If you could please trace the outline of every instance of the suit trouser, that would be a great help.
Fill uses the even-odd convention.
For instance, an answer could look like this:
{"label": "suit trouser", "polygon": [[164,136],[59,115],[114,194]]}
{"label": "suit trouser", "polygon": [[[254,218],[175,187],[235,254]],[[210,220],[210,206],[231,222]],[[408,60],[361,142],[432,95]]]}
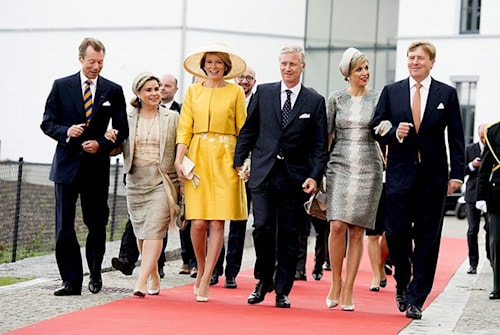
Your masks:
{"label": "suit trouser", "polygon": [[[225,274],[226,278],[230,277],[235,278],[238,274],[241,268],[243,254],[246,234],[247,220],[233,221],[230,222],[227,244],[227,253],[224,244],[223,245],[214,270],[217,275]],[[247,209],[250,214],[251,193],[246,186],[247,202]],[[224,258],[224,254],[226,257],[226,265],[225,272],[223,266]]]}
{"label": "suit trouser", "polygon": [[297,271],[306,272],[307,244],[307,240],[310,233],[310,223],[313,226],[316,234],[315,247],[315,262],[314,266],[313,273],[322,273],[322,266],[326,259],[328,253],[327,248],[327,241],[329,233],[329,223],[326,221],[318,218],[312,217],[307,218],[311,223],[307,222],[307,226],[305,234],[301,234],[299,238],[299,252],[297,266]]}
{"label": "suit trouser", "polygon": [[474,203],[466,202],[467,213],[467,217],[468,225],[467,236],[468,250],[469,262],[470,266],[477,267],[479,259],[478,236],[480,226],[481,216],[481,211],[476,208]]}
{"label": "suit trouser", "polygon": [[446,183],[440,188],[429,185],[422,171],[418,171],[416,180],[411,188],[402,192],[387,189],[386,235],[391,259],[395,269],[394,276],[398,290],[407,290],[407,302],[421,308],[432,288],[436,269],[442,230],[446,192]]}
{"label": "suit trouser", "polygon": [[500,213],[487,212],[488,222],[489,239],[490,255],[490,261],[493,271],[493,291],[500,291]]}
{"label": "suit trouser", "polygon": [[[139,257],[139,252],[137,244],[137,240],[130,219],[129,219],[126,225],[121,241],[119,253],[119,258],[123,259],[131,265],[134,265],[137,261]],[[168,232],[163,240],[163,246],[162,248],[163,252],[161,252],[158,261],[158,267],[163,268],[166,261],[165,252],[168,240]]]}
{"label": "suit trouser", "polygon": [[102,262],[105,253],[106,231],[106,225],[108,220],[109,210],[107,203],[109,180],[109,167],[106,172],[97,171],[95,167],[90,165],[97,163],[90,161],[84,161],[76,175],[74,181],[69,184],[55,183],[56,215],[56,249],[55,254],[62,281],[75,286],[80,286],[83,280],[83,269],[79,243],[75,231],[75,222],[76,204],[79,194],[82,211],[83,221],[88,229],[85,248],[87,262],[91,278],[100,279]]}
{"label": "suit trouser", "polygon": [[194,251],[191,239],[190,231],[191,229],[191,221],[188,221],[185,229],[179,231],[180,240],[181,248],[181,257],[184,264],[188,264],[192,268],[196,268],[197,266],[196,258],[194,254]]}
{"label": "suit trouser", "polygon": [[295,185],[294,181],[289,177],[284,161],[277,161],[268,176],[259,186],[251,189],[253,205],[254,225],[253,235],[256,258],[254,273],[255,278],[267,283],[272,282],[274,277],[276,294],[288,295],[293,285],[299,246],[299,234],[306,222],[306,214],[303,208],[303,204],[307,199],[307,195],[301,190],[300,185]]}

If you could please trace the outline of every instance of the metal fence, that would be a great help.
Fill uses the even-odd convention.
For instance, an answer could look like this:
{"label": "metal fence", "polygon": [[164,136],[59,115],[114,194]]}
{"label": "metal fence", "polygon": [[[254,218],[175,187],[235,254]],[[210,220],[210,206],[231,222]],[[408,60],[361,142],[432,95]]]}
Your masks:
{"label": "metal fence", "polygon": [[[53,184],[48,178],[51,164],[26,163],[21,157],[18,162],[12,161],[6,161],[0,162],[0,263],[11,262],[24,258],[53,252],[55,248],[55,201]],[[107,236],[110,241],[120,239],[128,218],[123,180],[123,167],[117,158],[115,163],[111,164],[110,171],[110,191],[108,202],[110,213],[107,229]],[[83,222],[79,201],[78,200],[76,213],[75,228],[81,245],[85,243],[87,229]]]}

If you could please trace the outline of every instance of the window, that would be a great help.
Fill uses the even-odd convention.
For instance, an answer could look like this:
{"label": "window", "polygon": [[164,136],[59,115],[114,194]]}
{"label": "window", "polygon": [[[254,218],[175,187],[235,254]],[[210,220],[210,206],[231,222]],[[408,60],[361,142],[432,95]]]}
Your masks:
{"label": "window", "polygon": [[478,34],[480,30],[481,0],[461,0],[461,8],[460,31],[461,34]]}
{"label": "window", "polygon": [[472,143],[474,140],[474,136],[476,128],[477,128],[474,123],[475,117],[476,99],[477,83],[477,79],[471,79],[466,79],[459,81],[455,81],[456,89],[457,91],[461,109],[463,127],[464,129],[464,139],[466,144]]}

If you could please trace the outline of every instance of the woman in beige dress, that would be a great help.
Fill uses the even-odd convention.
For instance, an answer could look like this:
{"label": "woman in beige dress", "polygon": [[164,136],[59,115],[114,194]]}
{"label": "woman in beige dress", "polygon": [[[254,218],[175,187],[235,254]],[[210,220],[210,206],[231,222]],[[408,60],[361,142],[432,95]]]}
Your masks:
{"label": "woman in beige dress", "polygon": [[162,249],[162,240],[166,235],[168,227],[175,227],[175,222],[179,209],[177,205],[179,181],[174,165],[176,132],[179,114],[174,111],[166,109],[160,106],[160,80],[151,73],[144,72],[139,74],[133,82],[132,89],[135,95],[130,104],[135,108],[128,114],[129,138],[123,144],[124,168],[126,175],[126,186],[127,206],[141,256],[141,270],[134,289],[134,296],[143,297],[147,294],[156,296],[160,291],[160,280],[157,261]]}

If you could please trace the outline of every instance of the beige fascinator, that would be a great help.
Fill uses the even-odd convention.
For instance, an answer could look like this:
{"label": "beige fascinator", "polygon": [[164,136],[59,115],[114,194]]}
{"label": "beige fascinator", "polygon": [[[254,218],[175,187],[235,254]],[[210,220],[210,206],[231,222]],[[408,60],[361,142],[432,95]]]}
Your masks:
{"label": "beige fascinator", "polygon": [[225,43],[218,41],[211,41],[205,45],[192,51],[187,57],[184,61],[184,66],[185,70],[196,77],[207,78],[206,74],[203,70],[200,62],[206,52],[219,52],[228,54],[231,62],[231,68],[229,72],[224,76],[224,79],[232,79],[242,74],[246,69],[246,64],[244,60],[228,47]]}

